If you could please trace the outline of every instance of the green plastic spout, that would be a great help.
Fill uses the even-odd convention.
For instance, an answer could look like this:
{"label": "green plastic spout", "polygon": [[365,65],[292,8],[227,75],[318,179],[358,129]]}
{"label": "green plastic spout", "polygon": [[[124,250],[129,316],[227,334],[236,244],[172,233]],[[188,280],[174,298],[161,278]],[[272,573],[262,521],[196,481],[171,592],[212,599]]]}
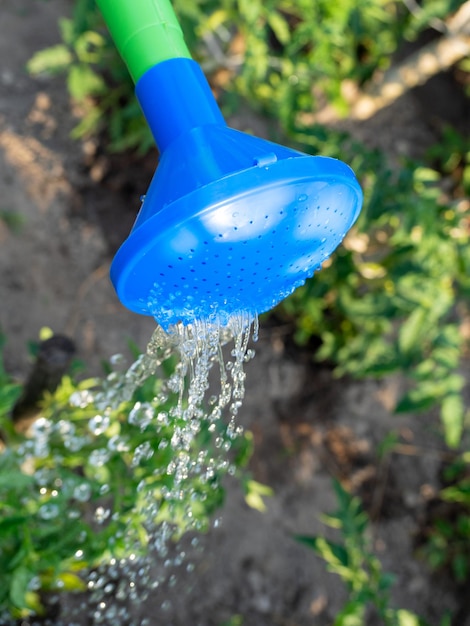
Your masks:
{"label": "green plastic spout", "polygon": [[185,42],[182,31],[171,4],[169,0],[96,0],[119,51],[126,64],[135,84],[150,68],[163,61],[175,58],[192,58]]}

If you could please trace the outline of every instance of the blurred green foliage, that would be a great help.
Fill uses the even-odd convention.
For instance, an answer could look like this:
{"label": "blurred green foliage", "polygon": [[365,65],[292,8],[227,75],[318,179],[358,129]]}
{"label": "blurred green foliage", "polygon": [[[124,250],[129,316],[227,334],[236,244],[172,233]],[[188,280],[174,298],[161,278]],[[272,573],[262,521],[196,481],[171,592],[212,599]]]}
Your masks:
{"label": "blurred green foliage", "polygon": [[[128,559],[131,553],[138,557],[147,555],[163,524],[174,539],[188,530],[203,532],[209,527],[211,513],[222,504],[224,492],[219,480],[223,472],[216,463],[210,473],[190,473],[183,480],[167,470],[176,453],[171,443],[183,420],[170,417],[171,409],[178,401],[176,393],[165,398],[162,392],[162,380],[155,376],[148,377],[136,390],[131,400],[122,400],[112,409],[110,394],[119,389],[122,382],[117,371],[111,370],[107,378],[76,381],[66,376],[56,392],[45,396],[40,414],[33,422],[26,434],[21,434],[11,423],[11,411],[21,391],[21,386],[13,382],[4,370],[0,359],[0,490],[0,621],[43,613],[42,594],[48,591],[85,591],[88,572],[113,559]],[[250,456],[251,442],[249,435],[228,435],[222,422],[211,426],[207,419],[196,436],[188,455],[202,467],[218,454],[213,439],[230,442],[232,468],[241,468]],[[248,502],[253,491],[258,499],[260,486],[243,477]],[[167,363],[164,377],[170,376],[171,370]]]}
{"label": "blurred green foliage", "polygon": [[467,316],[470,291],[470,246],[469,207],[465,197],[453,196],[443,189],[443,173],[407,160],[399,170],[391,169],[384,155],[364,148],[339,133],[297,125],[292,134],[302,145],[342,159],[351,164],[361,180],[365,194],[364,208],[358,222],[334,256],[315,277],[294,293],[278,310],[279,317],[294,322],[296,339],[305,345],[311,337],[321,337],[321,346],[315,357],[335,363],[337,373],[358,376],[380,376],[399,371],[407,376],[409,388],[396,407],[397,412],[412,412],[440,405],[442,422],[447,445],[458,446],[467,414],[460,394],[466,380],[457,371],[467,342],[460,328]]}
{"label": "blurred green foliage", "polygon": [[422,530],[424,543],[418,550],[418,554],[426,559],[433,570],[450,574],[457,583],[464,584],[470,579],[470,556],[468,548],[470,540],[470,452],[465,452],[457,457],[454,461],[445,468],[443,478],[447,485],[442,489],[434,503],[437,511],[432,517],[428,526]]}
{"label": "blurred green foliage", "polygon": [[[273,117],[287,130],[301,112],[309,112],[328,102],[346,115],[347,107],[344,91],[345,81],[360,87],[370,79],[376,70],[386,69],[393,53],[407,40],[414,40],[435,19],[443,19],[463,4],[463,0],[424,0],[411,13],[400,0],[365,0],[359,5],[352,0],[343,0],[334,3],[326,0],[173,0],[174,7],[180,19],[189,48],[214,83],[221,82],[223,92],[246,100],[255,108]],[[75,0],[72,18],[59,20],[62,43],[35,54],[28,64],[29,71],[34,74],[65,72],[71,97],[82,106],[82,120],[73,133],[76,138],[101,131],[106,132],[109,150],[119,151],[134,147],[145,153],[154,143],[133,95],[133,84],[107,32],[94,0]]]}
{"label": "blurred green foliage", "polygon": [[[322,521],[328,526],[338,531],[341,541],[337,543],[322,536],[296,536],[296,540],[314,550],[325,562],[329,571],[339,576],[348,591],[348,600],[344,607],[336,616],[332,626],[363,626],[371,616],[371,609],[383,626],[426,626],[426,622],[410,611],[403,609],[395,609],[391,607],[390,591],[396,577],[383,571],[381,563],[371,550],[371,540],[368,534],[368,517],[361,507],[359,499],[349,494],[338,481],[333,482],[339,508],[334,513],[322,516]],[[446,617],[439,623],[443,626],[449,623]]]}

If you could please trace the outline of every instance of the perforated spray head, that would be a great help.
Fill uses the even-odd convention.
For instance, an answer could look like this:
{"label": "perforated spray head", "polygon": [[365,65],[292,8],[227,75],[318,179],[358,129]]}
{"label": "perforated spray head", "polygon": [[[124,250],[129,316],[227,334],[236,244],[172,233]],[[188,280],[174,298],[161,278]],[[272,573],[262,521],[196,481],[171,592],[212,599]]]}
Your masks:
{"label": "perforated spray head", "polygon": [[[229,316],[239,311],[261,313],[270,309],[304,283],[334,250],[355,221],[361,208],[362,194],[352,170],[342,162],[326,157],[310,156],[227,127],[201,70],[193,60],[181,57],[161,60],[143,73],[137,81],[136,93],[160,151],[160,161],[132,231],[115,256],[110,276],[122,303],[133,311],[153,316],[165,328],[180,322],[187,323],[206,318],[224,323]],[[160,0],[148,0],[159,7]]]}

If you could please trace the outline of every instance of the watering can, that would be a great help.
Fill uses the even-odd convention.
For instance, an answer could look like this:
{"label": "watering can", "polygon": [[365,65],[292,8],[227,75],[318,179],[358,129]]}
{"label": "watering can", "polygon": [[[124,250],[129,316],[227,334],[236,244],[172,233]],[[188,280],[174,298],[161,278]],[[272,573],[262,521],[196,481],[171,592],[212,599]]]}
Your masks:
{"label": "watering can", "polygon": [[110,31],[136,85],[136,95],[160,152],[159,163],[130,234],[116,254],[111,267],[111,279],[121,302],[132,311],[153,316],[165,330],[180,322],[186,325],[202,318],[223,324],[236,312],[259,314],[269,310],[290,294],[318,269],[340,243],[357,218],[362,204],[362,192],[352,170],[340,160],[306,154],[228,127],[199,65],[191,57],[169,0],[97,0]]}

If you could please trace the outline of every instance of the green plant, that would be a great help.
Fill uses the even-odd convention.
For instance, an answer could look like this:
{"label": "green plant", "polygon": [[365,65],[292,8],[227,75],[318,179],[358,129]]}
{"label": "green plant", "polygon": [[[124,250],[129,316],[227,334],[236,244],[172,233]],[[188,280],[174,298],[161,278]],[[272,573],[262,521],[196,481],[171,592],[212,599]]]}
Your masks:
{"label": "green plant", "polygon": [[[372,608],[385,626],[425,626],[426,622],[414,614],[404,609],[395,609],[390,607],[390,589],[394,580],[394,576],[383,572],[380,561],[371,550],[370,539],[367,533],[368,519],[366,514],[361,508],[359,499],[350,495],[338,482],[333,482],[339,508],[335,513],[321,516],[324,523],[340,532],[342,541],[334,542],[321,536],[296,536],[297,540],[315,551],[326,563],[329,571],[338,575],[347,589],[349,595],[347,603],[336,616],[333,626],[363,626],[366,622],[368,610]],[[443,625],[449,622],[443,619]]]}
{"label": "green plant", "polygon": [[[285,129],[298,119],[299,114],[311,111],[328,102],[345,114],[348,108],[344,90],[345,81],[360,88],[375,72],[388,66],[391,56],[406,39],[413,39],[436,19],[444,19],[461,5],[464,0],[422,1],[419,11],[411,12],[399,1],[369,0],[362,2],[360,7],[352,0],[342,0],[333,4],[327,0],[320,0],[314,3],[308,0],[211,0],[175,0],[174,7],[179,16],[190,50],[201,63],[211,79],[230,95],[244,98],[254,107],[274,117]],[[133,95],[133,85],[109,38],[94,0],[75,0],[73,18],[59,20],[63,43],[39,52],[29,61],[28,68],[33,74],[66,72],[69,91],[73,99],[80,103],[82,120],[74,131],[76,137],[104,131],[108,134],[108,147],[116,152],[135,147],[143,153],[153,144]]]}
{"label": "green plant", "polygon": [[[228,426],[220,422],[202,421],[199,430],[193,422],[194,440],[181,449],[177,446],[187,427],[174,411],[179,395],[168,386],[176,364],[166,353],[159,376],[142,370],[142,357],[126,372],[120,371],[117,359],[104,380],[90,379],[77,382],[66,376],[54,394],[46,394],[40,417],[35,420],[26,436],[16,433],[10,424],[9,413],[21,390],[0,367],[0,426],[6,445],[0,452],[0,620],[43,612],[42,593],[49,591],[84,591],[90,571],[117,560],[142,558],[145,566],[147,554],[159,554],[165,543],[190,530],[201,532],[207,528],[211,514],[223,501],[223,491],[219,478],[228,471],[234,474],[249,455],[250,441],[248,436],[228,432]],[[179,457],[183,462],[172,471],[172,464]],[[227,447],[233,450],[232,462],[227,459]],[[129,394],[129,376],[132,380],[133,394]],[[132,378],[138,371],[140,379]]]}
{"label": "green plant", "polygon": [[463,453],[444,472],[444,478],[448,485],[439,493],[437,501],[438,511],[432,518],[428,528],[424,529],[424,544],[418,551],[421,556],[425,558],[433,570],[440,571],[449,571],[456,582],[462,584],[470,579],[470,558],[468,552],[468,547],[470,539],[470,453]]}
{"label": "green plant", "polygon": [[22,225],[23,227],[25,220],[24,218],[25,217],[14,211],[0,209],[0,221],[4,223],[5,225],[12,233],[17,234],[21,231]]}
{"label": "green plant", "polygon": [[126,69],[119,57],[109,37],[104,30],[101,17],[94,0],[77,0],[74,5],[72,19],[62,18],[58,21],[62,43],[40,51],[27,64],[28,71],[34,75],[62,73],[66,75],[67,87],[72,100],[75,104],[80,121],[73,131],[71,136],[77,139],[98,133],[103,129],[105,119],[109,140],[110,150],[121,150],[138,145],[143,152],[151,146],[151,135],[144,125],[138,104],[132,96],[133,89]]}
{"label": "green plant", "polygon": [[442,131],[442,135],[440,141],[428,150],[427,156],[437,169],[442,172],[449,182],[451,187],[450,192],[457,198],[468,198],[470,195],[470,139],[466,136],[450,126],[446,126]]}
{"label": "green plant", "polygon": [[396,412],[412,412],[440,405],[443,429],[448,446],[457,446],[461,439],[466,412],[461,393],[465,382],[458,369],[466,340],[460,330],[461,321],[468,313],[468,299],[470,292],[470,232],[468,228],[468,207],[461,198],[449,198],[443,189],[440,172],[407,160],[399,171],[393,171],[381,153],[365,149],[345,136],[318,128],[296,125],[291,128],[291,135],[312,151],[320,149],[325,154],[342,158],[351,164],[361,180],[365,194],[364,207],[356,227],[350,232],[332,260],[325,263],[323,269],[280,306],[276,312],[282,319],[294,322],[296,340],[304,345],[314,336],[322,341],[315,358],[334,362],[338,374],[379,377],[398,370],[408,378],[408,389],[396,406]]}
{"label": "green plant", "polygon": [[5,343],[5,336],[0,332],[0,434],[10,435],[13,431],[9,418],[9,414],[16,401],[19,397],[21,393],[21,386],[13,381],[6,371],[3,362],[3,351]]}

